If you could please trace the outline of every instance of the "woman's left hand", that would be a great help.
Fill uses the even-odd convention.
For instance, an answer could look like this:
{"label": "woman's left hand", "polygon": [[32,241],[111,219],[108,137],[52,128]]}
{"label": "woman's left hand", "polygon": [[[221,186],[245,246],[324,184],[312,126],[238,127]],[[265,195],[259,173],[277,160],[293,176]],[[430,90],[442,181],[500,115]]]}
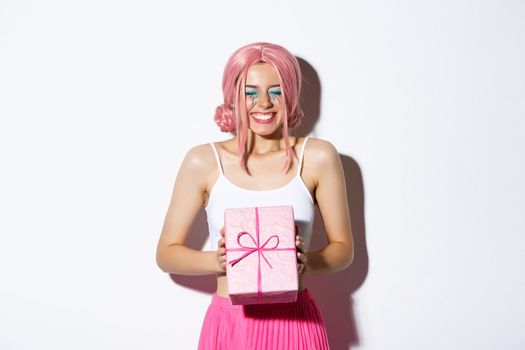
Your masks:
{"label": "woman's left hand", "polygon": [[297,255],[298,273],[299,275],[304,274],[306,266],[307,261],[307,257],[304,253],[304,242],[303,238],[300,234],[300,230],[298,225],[296,223],[295,228],[296,234],[296,238],[295,243],[297,251]]}

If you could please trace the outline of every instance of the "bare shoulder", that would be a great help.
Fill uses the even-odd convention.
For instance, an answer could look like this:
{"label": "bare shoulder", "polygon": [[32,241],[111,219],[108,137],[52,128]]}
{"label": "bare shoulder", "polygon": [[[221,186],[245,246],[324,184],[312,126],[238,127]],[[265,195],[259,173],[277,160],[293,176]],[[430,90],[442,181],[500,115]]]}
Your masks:
{"label": "bare shoulder", "polygon": [[309,183],[311,188],[317,188],[323,181],[323,179],[328,179],[330,178],[329,174],[339,173],[341,169],[341,162],[339,154],[335,146],[331,142],[321,139],[310,137],[305,147],[303,168],[304,167],[303,173],[305,173],[306,182]]}
{"label": "bare shoulder", "polygon": [[207,144],[202,144],[191,147],[187,152],[181,165],[180,172],[184,173],[199,182],[200,186],[204,189],[207,189],[210,176],[217,172],[216,160],[210,144],[206,143]]}
{"label": "bare shoulder", "polygon": [[202,144],[191,147],[187,152],[184,159],[184,163],[193,168],[197,170],[200,168],[206,169],[211,167],[210,166],[214,165],[214,156],[213,151],[210,144],[206,143],[207,144]]}
{"label": "bare shoulder", "polygon": [[313,155],[324,158],[327,157],[333,157],[334,155],[338,155],[337,150],[333,144],[329,141],[313,137],[309,137],[308,142],[305,147],[305,151],[306,150]]}
{"label": "bare shoulder", "polygon": [[339,161],[340,160],[338,151],[334,145],[328,141],[316,138],[310,137],[305,147],[305,155],[304,153],[305,161],[307,159],[311,165],[315,166],[315,168],[321,168]]}

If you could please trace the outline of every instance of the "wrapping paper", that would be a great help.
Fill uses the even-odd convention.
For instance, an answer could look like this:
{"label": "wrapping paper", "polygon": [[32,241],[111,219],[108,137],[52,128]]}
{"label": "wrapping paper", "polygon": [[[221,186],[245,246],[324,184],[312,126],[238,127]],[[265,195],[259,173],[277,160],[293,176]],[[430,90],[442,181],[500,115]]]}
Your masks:
{"label": "wrapping paper", "polygon": [[292,206],[271,206],[267,207],[237,208],[226,209],[224,221],[227,259],[226,270],[229,296],[233,304],[255,304],[292,302],[297,300],[298,282],[294,219]]}

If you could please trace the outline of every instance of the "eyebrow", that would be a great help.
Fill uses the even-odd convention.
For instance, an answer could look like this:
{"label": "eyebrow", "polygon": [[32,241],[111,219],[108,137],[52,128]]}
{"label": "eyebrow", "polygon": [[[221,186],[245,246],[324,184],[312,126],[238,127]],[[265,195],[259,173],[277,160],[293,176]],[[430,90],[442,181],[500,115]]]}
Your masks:
{"label": "eyebrow", "polygon": [[[256,85],[245,85],[245,87],[250,88],[258,88],[258,86]],[[269,88],[276,87],[280,87],[280,84],[274,84],[270,86],[269,87]]]}

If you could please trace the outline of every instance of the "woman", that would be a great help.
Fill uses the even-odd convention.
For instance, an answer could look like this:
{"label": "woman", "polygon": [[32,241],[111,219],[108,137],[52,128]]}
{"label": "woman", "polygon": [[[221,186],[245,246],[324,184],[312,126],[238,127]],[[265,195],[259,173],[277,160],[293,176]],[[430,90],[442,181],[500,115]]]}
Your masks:
{"label": "woman", "polygon": [[[255,43],[243,47],[234,52],[226,65],[223,78],[224,103],[216,109],[215,120],[222,131],[235,132],[234,137],[226,141],[199,145],[188,151],[179,170],[157,249],[157,265],[167,273],[191,275],[217,274],[217,288],[204,319],[198,349],[329,349],[327,335],[319,307],[303,284],[303,275],[315,272],[333,272],[346,268],[353,259],[353,244],[343,171],[338,152],[329,142],[318,139],[289,136],[288,130],[301,122],[303,114],[298,102],[301,86],[301,73],[297,59],[283,47],[268,43]],[[224,209],[269,205],[293,205],[297,236],[296,240],[299,281],[298,301],[294,303],[266,304],[245,306],[232,304],[228,296],[226,274],[226,253],[223,228]],[[184,246],[186,236],[197,214],[204,207],[207,213],[212,251],[197,251]],[[324,221],[328,244],[317,252],[308,252],[315,206],[317,205]]]}

